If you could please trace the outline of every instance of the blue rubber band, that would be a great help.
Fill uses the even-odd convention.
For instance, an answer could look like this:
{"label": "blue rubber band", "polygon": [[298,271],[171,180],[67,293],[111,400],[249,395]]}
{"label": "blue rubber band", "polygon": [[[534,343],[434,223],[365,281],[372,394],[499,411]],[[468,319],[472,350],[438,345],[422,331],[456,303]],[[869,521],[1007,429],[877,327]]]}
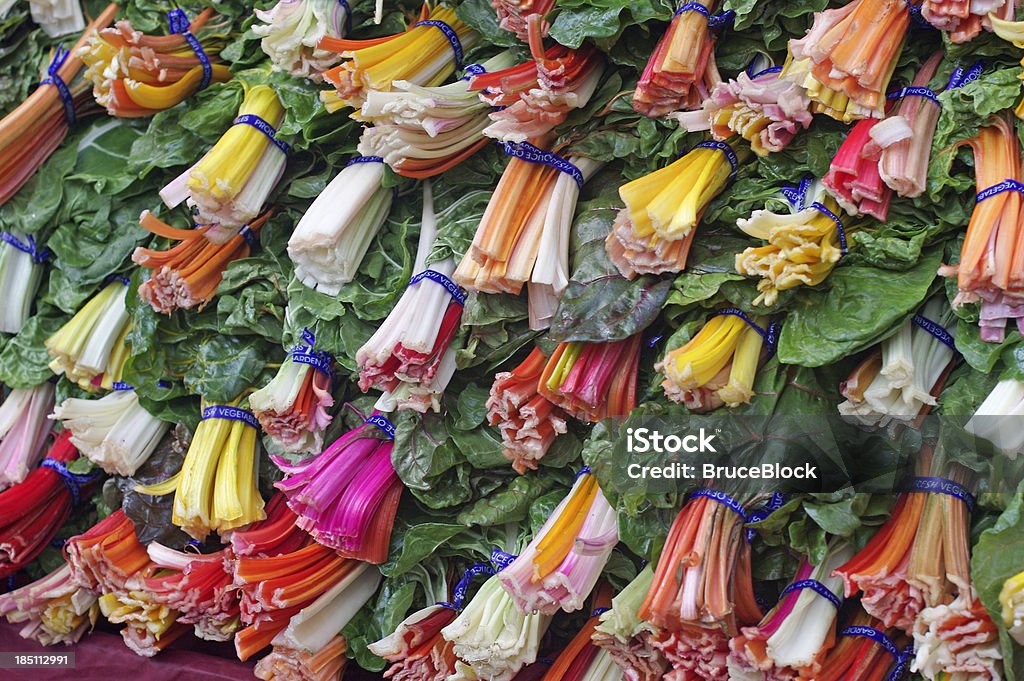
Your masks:
{"label": "blue rubber band", "polygon": [[426,279],[442,286],[451,296],[454,301],[460,306],[464,306],[466,295],[457,284],[444,274],[428,268],[412,277],[408,285],[410,287]]}
{"label": "blue rubber band", "polygon": [[243,225],[237,235],[242,237],[250,248],[250,250],[254,250],[259,244],[259,239],[257,234],[251,229],[249,225]]}
{"label": "blue rubber band", "polygon": [[725,506],[737,514],[747,523],[748,517],[743,506],[739,501],[727,494],[707,487],[699,487],[690,494],[690,498],[705,497]]}
{"label": "blue rubber band", "polygon": [[584,475],[592,473],[591,472],[590,466],[584,465],[576,474],[574,478],[574,482]]}
{"label": "blue rubber band", "polygon": [[276,138],[277,131],[266,121],[257,115],[251,114],[245,114],[234,118],[233,125],[248,125],[260,131],[276,146],[285,154],[289,154],[291,150],[290,145]]}
{"label": "blue rubber band", "polygon": [[15,236],[9,232],[0,232],[0,240],[10,245],[16,249],[31,256],[33,262],[37,264],[42,264],[53,255],[51,250],[46,248],[39,250],[33,235],[30,234],[26,235],[27,243],[21,241]]}
{"label": "blue rubber band", "polygon": [[833,220],[836,225],[841,255],[846,255],[848,252],[848,245],[846,236],[844,226],[840,218],[834,213],[822,204],[818,202],[814,202],[809,206]]}
{"label": "blue rubber band", "polygon": [[801,211],[806,208],[805,204],[807,193],[811,185],[812,181],[810,177],[805,177],[801,179],[798,187],[792,187],[784,186],[779,190],[791,205],[795,211]]}
{"label": "blue rubber band", "polygon": [[1001,193],[1012,191],[1024,194],[1024,183],[1011,179],[1006,179],[1001,182],[985,189],[979,192],[976,197],[976,204],[993,197]]}
{"label": "blue rubber band", "polygon": [[47,457],[41,462],[40,466],[48,468],[58,473],[71,496],[73,506],[78,506],[81,500],[81,486],[89,483],[97,479],[100,475],[100,471],[94,471],[92,474],[80,475],[70,472],[65,464],[54,459]]}
{"label": "blue rubber band", "polygon": [[924,28],[933,28],[935,27],[922,16],[922,7],[919,5],[915,5],[909,0],[904,0],[910,16],[918,25]]}
{"label": "blue rubber band", "polygon": [[464,74],[460,80],[469,80],[478,75],[486,74],[487,72],[485,68],[481,64],[475,63],[465,65],[464,70]]}
{"label": "blue rubber band", "polygon": [[352,29],[352,11],[350,6],[347,0],[338,0],[338,3],[342,6],[346,13],[345,25],[344,28],[346,36],[350,33]]}
{"label": "blue rubber band", "polygon": [[466,570],[463,576],[454,588],[452,603],[444,602],[439,602],[436,604],[457,611],[462,609],[466,594],[473,578],[479,575],[493,576],[496,572],[494,568],[486,564],[478,563]]}
{"label": "blue rubber band", "polygon": [[678,9],[675,13],[677,16],[688,11],[695,11],[703,15],[707,18],[709,28],[718,28],[731,23],[735,17],[735,12],[731,10],[715,15],[711,15],[710,10],[705,6],[698,2],[687,2]]}
{"label": "blue rubber band", "polygon": [[546,165],[568,175],[575,181],[579,188],[583,187],[585,180],[579,168],[564,158],[552,152],[542,150],[526,141],[516,144],[506,142],[502,144],[505,154],[530,163],[536,163]]}
{"label": "blue rubber band", "polygon": [[190,22],[184,11],[180,9],[176,9],[167,13],[171,34],[181,34],[192,49],[201,64],[203,74],[198,89],[203,91],[210,85],[213,73],[211,63],[199,41],[189,30]]}
{"label": "blue rubber band", "polygon": [[202,420],[215,419],[222,419],[240,421],[245,423],[258,430],[259,428],[259,423],[255,416],[249,411],[236,407],[225,405],[214,405],[204,409],[202,413]]}
{"label": "blue rubber band", "polygon": [[954,351],[957,352],[954,339],[950,333],[943,327],[937,323],[919,314],[915,314],[912,318],[912,322],[916,325],[921,328]]}
{"label": "blue rubber band", "polygon": [[75,123],[77,119],[75,109],[74,98],[70,90],[59,74],[59,70],[64,64],[71,53],[61,44],[56,49],[55,53],[47,70],[48,76],[40,82],[40,86],[45,85],[53,85],[57,90],[63,106],[65,119],[69,127]]}
{"label": "blue rubber band", "polygon": [[842,606],[842,600],[820,581],[812,579],[805,579],[793,583],[787,586],[780,595],[780,599],[794,592],[809,589],[829,601],[832,605],[838,609]]}
{"label": "blue rubber band", "polygon": [[333,378],[333,359],[330,354],[325,351],[313,349],[316,342],[315,335],[308,328],[304,328],[301,335],[303,342],[295,345],[290,352],[291,361],[310,366],[319,372],[329,377]]}
{"label": "blue rubber band", "polygon": [[985,66],[983,61],[979,59],[970,69],[965,72],[963,68],[958,66],[954,69],[946,86],[946,90],[959,88],[964,86],[979,79],[984,70]]}
{"label": "blue rubber band", "polygon": [[382,415],[378,414],[374,414],[365,420],[365,423],[375,426],[387,435],[390,439],[394,440],[396,431],[393,423],[388,419]]}
{"label": "blue rubber band", "polygon": [[130,391],[135,390],[135,387],[127,383],[120,381],[116,381],[112,383],[112,390],[117,391]]}
{"label": "blue rubber band", "polygon": [[778,332],[780,327],[777,323],[772,322],[767,329],[760,327],[741,310],[737,308],[732,307],[718,310],[711,315],[712,318],[725,315],[736,316],[744,321],[764,339],[770,356],[774,355],[776,348],[778,337]]}
{"label": "blue rubber band", "polygon": [[462,68],[463,56],[463,49],[456,31],[448,23],[438,20],[425,20],[417,22],[414,26],[429,26],[439,29],[450,44],[454,56],[456,68]]}
{"label": "blue rubber band", "polygon": [[913,643],[906,646],[897,659],[896,664],[890,674],[886,677],[886,681],[900,681],[906,674],[909,662],[914,653]]}
{"label": "blue rubber band", "polygon": [[657,334],[649,339],[646,344],[647,348],[652,348],[659,342],[663,339],[664,335],[662,334]]}
{"label": "blue rubber band", "polygon": [[773,66],[764,69],[752,75],[748,74],[751,80],[755,80],[760,77],[765,75],[772,74],[777,74],[782,72],[783,68],[782,66]]}
{"label": "blue rubber band", "polygon": [[611,609],[607,607],[598,607],[600,608],[595,608],[592,612],[590,616],[592,618],[597,617],[604,613],[609,611]]}
{"label": "blue rubber band", "polygon": [[866,638],[880,645],[895,658],[899,659],[901,652],[893,641],[885,634],[881,631],[872,627],[862,626],[849,626],[840,631],[839,636],[844,637],[861,637]]}
{"label": "blue rubber band", "polygon": [[921,476],[910,478],[901,491],[915,493],[940,493],[957,498],[967,506],[968,511],[973,511],[975,503],[975,496],[962,485],[952,480],[939,477]]}
{"label": "blue rubber band", "polygon": [[[760,522],[767,519],[773,512],[778,510],[786,503],[786,499],[785,495],[779,492],[774,492],[767,505],[763,508],[755,510],[749,513],[747,520],[748,524]],[[747,541],[751,542],[758,532],[753,528],[747,528]]]}
{"label": "blue rubber band", "polygon": [[734,177],[738,171],[738,159],[734,151],[731,146],[723,142],[711,140],[697,144],[694,149],[705,148],[716,149],[723,152],[731,167],[730,179]]}
{"label": "blue rubber band", "polygon": [[941,107],[941,103],[938,98],[937,94],[929,88],[920,86],[908,86],[887,94],[887,100],[895,100],[910,96],[916,96],[928,99],[937,105]]}
{"label": "blue rubber band", "polygon": [[518,557],[517,555],[507,553],[497,548],[493,548],[490,561],[495,568],[499,572],[511,565]]}
{"label": "blue rubber band", "polygon": [[127,287],[130,283],[130,277],[127,275],[113,274],[107,276],[104,281],[103,284],[104,287],[116,281],[121,283]]}
{"label": "blue rubber band", "polygon": [[173,386],[172,385],[169,381],[163,380],[158,380],[157,384],[158,388],[165,389],[169,389]]}
{"label": "blue rubber band", "polygon": [[358,156],[352,158],[346,163],[346,167],[353,165],[365,163],[383,163],[384,161],[383,157],[377,156]]}

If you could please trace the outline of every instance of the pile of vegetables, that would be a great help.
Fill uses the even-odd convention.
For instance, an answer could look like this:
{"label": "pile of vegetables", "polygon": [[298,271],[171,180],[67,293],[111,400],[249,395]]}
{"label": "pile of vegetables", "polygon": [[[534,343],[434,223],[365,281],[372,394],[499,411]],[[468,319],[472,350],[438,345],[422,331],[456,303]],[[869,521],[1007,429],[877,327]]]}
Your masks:
{"label": "pile of vegetables", "polygon": [[0,616],[41,645],[75,645],[103,619],[143,658],[197,638],[224,643],[262,679],[337,679],[354,665],[398,679],[759,681],[1024,680],[1024,15],[1013,2],[697,0],[449,0],[445,2],[334,0],[40,2],[0,4],[0,430]]}

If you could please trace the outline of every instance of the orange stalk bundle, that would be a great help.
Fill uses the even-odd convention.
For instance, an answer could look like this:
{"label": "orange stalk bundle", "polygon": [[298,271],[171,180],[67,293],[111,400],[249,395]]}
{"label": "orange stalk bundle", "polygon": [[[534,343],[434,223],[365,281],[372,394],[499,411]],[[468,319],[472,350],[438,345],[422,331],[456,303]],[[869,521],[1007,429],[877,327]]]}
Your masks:
{"label": "orange stalk bundle", "polygon": [[391,634],[369,646],[370,652],[383,658],[391,665],[385,673],[385,678],[427,680],[445,678],[455,672],[457,658],[454,652],[454,644],[443,637],[440,631],[457,617],[457,610],[445,604],[435,604],[419,610],[405,618]]}
{"label": "orange stalk bundle", "polygon": [[70,568],[65,562],[59,569],[32,583],[0,596],[0,615],[6,618],[9,623],[21,625],[19,635],[45,646],[61,643],[67,645],[77,643],[80,638],[95,625],[99,615],[96,595],[73,580]]}
{"label": "orange stalk bundle", "polygon": [[1024,218],[1022,214],[1022,182],[1020,152],[1013,126],[1003,117],[993,119],[993,125],[981,129],[979,136],[969,141],[973,151],[976,177],[977,199],[962,247],[958,264],[939,268],[939,275],[947,277],[956,276],[958,292],[953,302],[954,307],[976,302],[981,302],[979,326],[982,341],[998,343],[1004,341],[1006,321],[1013,321],[1019,330],[1024,330]]}
{"label": "orange stalk bundle", "polygon": [[91,101],[86,82],[76,79],[84,64],[77,53],[95,31],[111,23],[119,8],[112,2],[86,28],[81,37],[70,51],[58,49],[48,70],[48,76],[42,80],[40,85],[26,100],[0,121],[0,205],[6,203],[27,181],[64,140],[72,123],[81,115],[87,113]]}
{"label": "orange stalk bundle", "polygon": [[78,53],[88,67],[84,76],[92,82],[94,99],[111,115],[125,118],[146,117],[174,106],[214,82],[223,82],[232,78],[228,67],[221,62],[219,54],[230,33],[230,22],[214,15],[212,8],[206,8],[190,22],[180,8],[169,13],[171,34],[163,36],[149,36],[135,29],[127,19],[90,36]]}
{"label": "orange stalk bundle", "polygon": [[230,545],[235,556],[254,557],[274,556],[291,553],[313,543],[312,537],[297,526],[297,517],[287,504],[287,497],[282,493],[276,493],[265,505],[266,518],[243,528],[229,531],[222,536]]}
{"label": "orange stalk bundle", "polygon": [[284,646],[274,645],[270,654],[258,661],[254,670],[256,678],[266,681],[336,681],[342,678],[348,659],[345,654],[347,650],[347,643],[344,637],[339,634],[334,636],[326,646],[315,652]]}
{"label": "orange stalk bundle", "polygon": [[803,38],[789,40],[790,59],[783,72],[783,77],[789,77],[807,89],[811,100],[818,103],[816,110],[844,122],[866,117],[883,118],[888,85],[901,51],[910,21],[909,3],[905,0],[854,0],[845,6],[816,13],[813,24]]}
{"label": "orange stalk bundle", "polygon": [[910,653],[907,637],[897,630],[887,629],[879,622],[858,608],[845,627],[839,630],[836,643],[825,658],[815,678],[819,681],[883,681],[890,678],[899,678],[894,673],[896,669],[907,664]]}
{"label": "orange stalk bundle", "polygon": [[606,582],[598,587],[592,600],[593,612],[584,625],[557,657],[541,681],[609,681],[622,678],[622,673],[609,652],[595,644],[592,638],[599,621],[597,617],[611,607],[611,588]]}
{"label": "orange stalk bundle", "polygon": [[699,2],[685,2],[675,13],[666,31],[657,44],[640,78],[633,96],[633,109],[639,113],[649,117],[660,117],[675,111],[697,109],[721,81],[714,58],[714,41],[711,31],[711,12],[716,4],[716,0],[703,0]]}
{"label": "orange stalk bundle", "polygon": [[498,425],[503,443],[503,453],[518,473],[523,474],[528,470],[536,470],[538,463],[544,456],[558,435],[567,432],[566,413],[538,392],[538,382],[548,359],[539,348],[535,348],[528,357],[518,366],[510,372],[501,372],[496,375],[486,405],[488,410],[487,417],[489,425]]}
{"label": "orange stalk bundle", "polygon": [[611,417],[627,415],[636,405],[636,385],[641,335],[637,334],[624,340],[598,343],[574,342],[561,342],[547,361],[538,381],[537,390],[539,394],[574,417],[585,422],[594,422]]}
{"label": "orange stalk bundle", "polygon": [[1014,15],[1015,3],[1008,0],[990,0],[986,2],[980,2],[968,0],[923,0],[920,5],[920,12],[923,20],[937,29],[949,33],[951,41],[958,44],[970,42],[981,32],[982,28],[992,29],[993,17],[997,20],[1013,21]]}
{"label": "orange stalk bundle", "polygon": [[146,549],[155,566],[141,577],[142,588],[153,595],[157,601],[178,612],[177,624],[194,624],[195,635],[201,639],[216,641],[228,641],[240,625],[240,606],[233,585],[229,561],[234,557],[229,548],[211,554],[201,554],[177,551],[153,541]]}
{"label": "orange stalk bundle", "polygon": [[178,309],[190,309],[198,305],[201,310],[214,296],[226,269],[231,262],[248,256],[258,242],[259,231],[271,213],[266,212],[222,243],[215,243],[203,237],[208,228],[184,230],[174,228],[155,217],[151,212],[145,210],[140,218],[140,226],[156,235],[176,240],[178,244],[165,251],[139,247],[132,253],[132,260],[140,266],[151,270],[150,278],[139,287],[139,295],[159,313],[169,314]]}
{"label": "orange stalk bundle", "polygon": [[926,679],[969,679],[973,681],[998,681],[1005,678],[1004,673],[999,631],[983,605],[971,591],[966,591],[949,603],[927,608],[921,612],[914,626],[915,657],[912,668]]}

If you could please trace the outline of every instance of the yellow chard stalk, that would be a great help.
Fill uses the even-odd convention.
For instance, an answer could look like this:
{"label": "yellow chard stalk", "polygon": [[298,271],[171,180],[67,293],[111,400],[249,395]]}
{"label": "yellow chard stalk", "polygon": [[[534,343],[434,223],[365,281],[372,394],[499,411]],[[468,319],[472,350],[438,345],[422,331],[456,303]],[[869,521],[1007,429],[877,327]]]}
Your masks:
{"label": "yellow chard stalk", "polygon": [[[999,37],[1006,41],[1012,43],[1016,48],[1024,49],[1024,21],[1010,21],[1000,18],[993,13],[989,13],[988,18],[991,23],[992,31]],[[1022,99],[1015,110],[1015,115],[1019,118],[1024,119],[1024,99]],[[1021,60],[1021,65],[1024,66],[1024,56]],[[1024,80],[1024,72],[1019,77]]]}
{"label": "yellow chard stalk", "polygon": [[108,284],[82,307],[70,320],[55,333],[43,342],[52,359],[49,366],[58,375],[62,374],[86,390],[95,391],[94,379],[106,373],[113,373],[114,360],[118,361],[117,374],[123,364],[122,350],[124,337],[128,323],[128,317],[125,305],[126,283],[116,279]]}
{"label": "yellow chard stalk", "polygon": [[1010,634],[1018,644],[1024,645],[1024,572],[1021,572],[1005,581],[999,596],[999,601],[1002,606],[1002,615],[1003,621]]}

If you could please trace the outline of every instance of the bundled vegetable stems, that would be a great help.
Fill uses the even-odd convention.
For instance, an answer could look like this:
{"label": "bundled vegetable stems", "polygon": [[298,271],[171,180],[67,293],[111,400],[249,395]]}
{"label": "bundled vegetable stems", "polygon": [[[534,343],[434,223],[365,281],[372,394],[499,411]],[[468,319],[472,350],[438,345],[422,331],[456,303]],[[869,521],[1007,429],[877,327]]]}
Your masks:
{"label": "bundled vegetable stems", "polygon": [[999,631],[981,602],[971,593],[964,592],[958,595],[953,601],[926,608],[920,614],[913,630],[915,655],[911,668],[929,681],[941,681],[967,679],[982,681],[1000,681],[1004,673]]}
{"label": "bundled vegetable stems", "polygon": [[258,422],[251,412],[234,405],[205,405],[200,420],[179,473],[160,483],[136,488],[141,492],[153,495],[175,494],[172,522],[193,537],[201,541],[213,530],[223,533],[265,518],[263,501],[257,488],[257,440]]}
{"label": "bundled vegetable stems", "polygon": [[[381,157],[386,164],[399,175],[419,179],[435,176],[455,166],[481,149],[488,141],[483,132],[490,123],[489,113],[492,108],[469,88],[471,73],[456,82],[428,88],[405,81],[395,81],[390,91],[370,90],[360,110],[350,117],[373,125],[364,128],[357,150],[366,157]],[[487,73],[506,69],[515,65],[511,51],[504,51],[479,65],[473,65]]]}
{"label": "bundled vegetable stems", "polygon": [[492,5],[495,10],[500,27],[515,34],[521,40],[526,41],[530,39],[530,29],[532,25],[536,24],[535,32],[538,28],[542,35],[547,35],[548,25],[544,18],[555,8],[557,0],[492,0]]}
{"label": "bundled vegetable stems", "polygon": [[0,232],[0,288],[5,294],[0,302],[0,332],[10,334],[18,334],[29,317],[44,273],[44,264],[50,254],[48,250],[39,248],[33,235],[14,232]]}
{"label": "bundled vegetable stems", "polygon": [[46,646],[61,644],[70,645],[78,642],[83,635],[92,629],[99,616],[97,596],[74,580],[69,566],[65,564],[39,580],[0,596],[0,613],[9,623],[22,625],[18,633],[22,637]]}
{"label": "bundled vegetable stems", "polygon": [[140,403],[134,390],[129,387],[111,393],[97,400],[68,398],[53,410],[52,418],[59,421],[71,438],[71,442],[85,457],[99,466],[106,472],[123,476],[132,476],[144,464],[168,431],[170,424],[151,415]]}
{"label": "bundled vegetable stems", "polygon": [[827,196],[820,183],[805,183],[801,187],[797,200],[790,197],[791,212],[787,214],[775,213],[766,209],[754,211],[750,218],[737,220],[737,226],[748,235],[769,242],[762,246],[750,247],[736,255],[735,266],[738,273],[761,278],[757,286],[759,293],[752,304],[774,305],[780,292],[802,286],[815,286],[826,279],[844,252],[846,236],[860,227],[839,206],[831,196]]}
{"label": "bundled vegetable stems", "polygon": [[949,33],[952,43],[965,43],[974,39],[981,31],[983,27],[994,28],[998,33],[997,22],[1008,22],[1013,19],[1015,3],[1005,0],[990,0],[986,2],[971,2],[963,0],[922,0],[921,5],[921,14],[924,20],[937,29]]}
{"label": "bundled vegetable stems", "polygon": [[908,638],[900,631],[885,626],[858,608],[846,621],[847,625],[839,629],[837,639],[825,657],[815,678],[825,681],[880,681],[899,678],[901,670],[905,671],[909,661],[911,650],[907,644]]}
{"label": "bundled vegetable stems", "polygon": [[615,511],[608,503],[589,469],[584,468],[578,476],[570,492],[555,509],[529,544],[513,562],[497,575],[503,587],[511,595],[522,613],[540,612],[545,615],[553,615],[560,610],[571,612],[582,608],[605,566],[618,539]]}
{"label": "bundled vegetable stems", "polygon": [[252,33],[261,37],[261,47],[264,53],[269,56],[274,68],[299,78],[306,78],[316,82],[322,82],[322,73],[337,63],[340,57],[337,53],[319,48],[319,42],[325,38],[336,39],[345,37],[352,23],[349,4],[335,0],[280,0],[268,9],[255,9],[254,13],[259,21],[251,26]]}
{"label": "bundled vegetable stems", "polygon": [[812,26],[803,38],[789,40],[790,57],[782,74],[805,88],[814,105],[814,110],[847,123],[865,117],[883,118],[887,88],[901,51],[910,21],[909,3],[904,0],[854,0],[843,7],[816,12]]}
{"label": "bundled vegetable stems", "polygon": [[397,304],[375,333],[356,353],[356,361],[359,368],[359,386],[364,392],[373,387],[386,391],[376,406],[387,413],[396,409],[410,409],[420,412],[440,410],[440,397],[455,372],[455,348],[450,346],[459,327],[465,296],[450,279],[455,264],[450,258],[427,267],[427,259],[437,234],[437,222],[429,184],[424,184],[423,214],[413,278]]}
{"label": "bundled vegetable stems", "polygon": [[38,88],[22,103],[0,121],[0,205],[6,203],[28,180],[63,141],[70,127],[80,115],[84,115],[92,101],[85,82],[77,78],[83,64],[77,53],[92,33],[111,22],[118,10],[117,4],[110,4],[86,28],[82,36],[69,52],[58,47],[48,70],[48,76],[43,78]]}
{"label": "bundled vegetable stems", "polygon": [[124,19],[90,36],[80,51],[80,57],[88,67],[84,75],[93,83],[93,98],[113,116],[129,118],[149,116],[174,106],[214,82],[223,82],[232,78],[228,67],[221,62],[219,55],[230,34],[230,22],[215,15],[212,8],[206,8],[187,25],[179,26],[187,21],[183,14],[171,14],[171,34],[163,36],[149,36],[134,28],[129,20]]}
{"label": "bundled vegetable stems", "polygon": [[749,402],[755,393],[753,388],[758,366],[767,343],[768,350],[772,353],[772,331],[761,317],[751,320],[733,307],[711,317],[696,335],[685,344],[669,351],[661,362],[655,365],[655,369],[666,373],[662,386],[668,399],[684,404],[690,411],[705,412],[722,406],[735,407]]}
{"label": "bundled vegetable stems", "polygon": [[743,151],[727,143],[714,141],[699,144],[668,166],[620,187],[619,195],[625,205],[617,214],[612,230],[606,240],[606,249],[610,258],[622,275],[631,280],[642,274],[657,274],[682,271],[685,267],[688,253],[704,211],[711,202],[726,186],[737,170]]}
{"label": "bundled vegetable stems", "polygon": [[638,616],[638,611],[653,581],[654,575],[653,565],[648,564],[621,592],[612,599],[610,609],[600,614],[600,623],[595,627],[592,637],[594,644],[607,652],[629,681],[660,681],[666,670],[667,662],[661,654],[652,644],[652,638],[657,632],[656,628]]}
{"label": "bundled vegetable stems", "polygon": [[958,291],[953,303],[954,307],[981,302],[979,325],[982,341],[1000,343],[1004,340],[1006,322],[1014,322],[1019,330],[1024,331],[1024,249],[1020,249],[1021,231],[1021,173],[1020,150],[1012,127],[1005,118],[996,117],[969,143],[973,151],[978,196],[961,249],[959,263],[940,267],[939,274],[946,277],[955,277]]}
{"label": "bundled vegetable stems", "polygon": [[933,298],[924,307],[920,313],[905,321],[894,335],[882,342],[881,347],[870,353],[854,370],[840,388],[840,392],[847,399],[838,406],[840,414],[854,417],[864,425],[885,427],[894,422],[912,422],[934,405],[955,360],[954,333],[947,329],[953,329],[956,317],[943,298]]}
{"label": "bundled vegetable stems", "polygon": [[47,382],[30,389],[15,388],[10,391],[0,406],[0,489],[22,482],[38,464],[43,455],[43,448],[52,426],[47,418],[53,407],[55,390],[53,383]]}
{"label": "bundled vegetable stems", "polygon": [[472,243],[452,276],[455,281],[468,289],[485,293],[520,293],[524,284],[529,284],[531,329],[547,328],[568,283],[568,266],[570,230],[577,200],[583,183],[602,166],[601,162],[573,154],[563,157],[545,150],[548,144],[539,140],[539,147],[529,143],[505,148],[511,157],[480,221]]}
{"label": "bundled vegetable stems", "polygon": [[621,681],[623,674],[608,651],[598,646],[592,639],[598,622],[597,615],[608,609],[610,602],[610,586],[603,583],[598,589],[592,600],[593,613],[580,630],[565,647],[551,665],[550,670],[542,677],[546,681]]}
{"label": "bundled vegetable stems", "polygon": [[497,373],[486,404],[488,424],[499,427],[503,444],[503,453],[518,473],[523,474],[528,470],[536,470],[538,464],[547,452],[558,435],[567,432],[566,413],[539,393],[539,380],[548,359],[540,349],[535,347],[524,361],[510,372]]}
{"label": "bundled vegetable stems", "polygon": [[51,370],[78,384],[83,390],[111,389],[114,382],[120,381],[122,368],[127,356],[124,339],[129,327],[129,318],[125,303],[128,283],[127,277],[115,277],[95,295],[66,323],[55,333],[45,340],[44,344],[52,359],[49,365]]}
{"label": "bundled vegetable stems", "polygon": [[231,262],[248,256],[257,240],[260,229],[270,214],[264,214],[222,243],[215,243],[205,238],[207,227],[191,230],[176,229],[158,219],[150,211],[144,211],[140,218],[140,226],[156,235],[179,241],[176,245],[166,251],[137,247],[131,256],[134,263],[151,270],[150,278],[140,285],[138,294],[158,312],[168,314],[178,309],[190,309],[197,306],[203,307],[213,298],[227,268]]}
{"label": "bundled vegetable stems", "polygon": [[380,158],[367,156],[353,158],[319,194],[298,222],[288,242],[288,254],[294,265],[296,275],[302,283],[326,295],[336,296],[341,288],[353,279],[372,241],[384,223],[391,208],[394,196],[392,189],[382,185],[385,170]]}
{"label": "bundled vegetable stems", "polygon": [[979,406],[975,413],[965,426],[967,432],[992,443],[1001,455],[1014,459],[1024,450],[1024,428],[1019,417],[1024,415],[1024,382],[1011,378],[1000,380]]}
{"label": "bundled vegetable stems", "polygon": [[[339,65],[324,72],[323,78],[336,89],[321,92],[320,97],[328,111],[336,111],[347,106],[358,109],[365,103],[371,91],[390,92],[395,81],[405,81],[412,84],[430,87],[439,86],[447,80],[461,64],[462,56],[479,42],[479,35],[456,17],[455,9],[440,5],[431,10],[425,3],[418,21],[404,32],[383,38],[357,40],[322,38],[318,45],[319,49],[339,53],[344,60]],[[452,31],[453,39],[449,39],[447,31],[436,24],[424,24],[423,21],[442,22]]]}
{"label": "bundled vegetable stems", "polygon": [[[674,15],[666,31],[657,44],[640,78],[633,96],[633,107],[638,113],[651,117],[660,117],[678,110],[698,109],[721,80],[714,59],[714,43],[709,26],[709,15],[717,4],[716,0],[703,0],[697,3],[684,2]],[[689,7],[694,4],[699,4],[705,11]]]}
{"label": "bundled vegetable stems", "polygon": [[[285,474],[285,478],[274,485],[288,497],[288,505],[297,514],[297,525],[320,543],[336,550],[339,555],[378,564],[386,561],[393,527],[403,487],[392,464],[393,435],[374,424],[383,418],[376,413],[367,423],[346,433],[320,454],[294,465],[274,456],[274,462]],[[388,430],[394,427],[383,421]]]}
{"label": "bundled vegetable stems", "polygon": [[245,85],[245,95],[233,124],[200,160],[160,190],[160,197],[170,209],[187,201],[193,208],[197,226],[207,228],[203,235],[214,243],[224,243],[236,235],[243,226],[253,221],[262,210],[269,195],[284,173],[289,147],[286,143],[277,138],[277,131],[284,117],[284,109],[275,91],[268,85]]}
{"label": "bundled vegetable stems", "polygon": [[598,343],[574,342],[561,342],[548,359],[537,384],[537,390],[540,395],[575,418],[585,422],[595,422],[607,418],[627,415],[636,405],[636,387],[641,339],[639,333],[623,340]]}

